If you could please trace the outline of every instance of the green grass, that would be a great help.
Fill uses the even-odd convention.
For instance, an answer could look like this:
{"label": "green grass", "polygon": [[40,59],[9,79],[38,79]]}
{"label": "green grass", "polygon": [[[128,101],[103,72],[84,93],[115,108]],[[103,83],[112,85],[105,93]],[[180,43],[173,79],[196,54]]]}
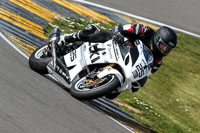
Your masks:
{"label": "green grass", "polygon": [[[168,56],[164,60],[164,62],[160,70],[150,77],[145,87],[141,88],[139,92],[132,94],[130,92],[126,92],[120,95],[120,97],[123,101],[144,111],[142,115],[146,121],[138,119],[143,123],[149,123],[153,129],[159,132],[168,133],[189,133],[187,132],[196,133],[200,132],[200,85],[200,49],[200,39],[186,35],[182,34],[178,34],[178,44],[176,49]],[[148,112],[143,109],[141,104],[138,105],[136,101],[131,97],[136,97],[143,101],[147,102],[149,104],[154,108],[157,113],[161,115],[163,119],[156,117],[157,119],[153,117],[149,117]],[[157,120],[162,122],[158,128],[156,122]]]}
{"label": "green grass", "polygon": [[[132,111],[125,107],[121,107],[129,112],[136,120],[156,131],[159,133],[200,133],[200,62],[200,39],[183,34],[178,33],[178,43],[177,48],[173,51],[168,56],[164,58],[164,62],[160,69],[154,74],[150,78],[145,85],[145,86],[135,93],[131,93],[130,91],[124,92],[118,97],[124,102],[142,111],[142,113],[136,113]],[[66,19],[58,20],[57,19],[51,24],[59,26],[63,31],[63,33],[71,33],[82,29],[88,25],[94,23],[98,25],[102,28],[107,30],[117,23],[103,23],[95,21],[81,19],[67,18]],[[48,25],[48,26],[45,30],[47,36],[54,26]]]}

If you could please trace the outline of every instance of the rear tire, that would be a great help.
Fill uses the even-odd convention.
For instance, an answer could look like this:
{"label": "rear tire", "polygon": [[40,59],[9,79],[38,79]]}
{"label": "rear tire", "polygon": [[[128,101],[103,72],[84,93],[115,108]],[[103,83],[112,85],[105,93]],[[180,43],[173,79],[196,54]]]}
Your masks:
{"label": "rear tire", "polygon": [[75,83],[73,84],[71,89],[70,91],[72,96],[78,99],[86,100],[90,100],[96,98],[98,98],[110,93],[118,88],[120,85],[118,78],[114,75],[108,75],[111,77],[109,79],[106,83],[99,86],[98,87],[88,88],[87,87],[83,88],[80,89],[81,85],[84,86],[82,85],[86,84],[86,78],[84,77],[80,79]]}
{"label": "rear tire", "polygon": [[48,74],[47,66],[48,64],[52,59],[52,57],[47,57],[46,55],[46,58],[43,54],[43,50],[48,47],[47,46],[46,44],[45,46],[41,46],[34,51],[31,55],[29,59],[29,64],[30,68],[40,74]]}

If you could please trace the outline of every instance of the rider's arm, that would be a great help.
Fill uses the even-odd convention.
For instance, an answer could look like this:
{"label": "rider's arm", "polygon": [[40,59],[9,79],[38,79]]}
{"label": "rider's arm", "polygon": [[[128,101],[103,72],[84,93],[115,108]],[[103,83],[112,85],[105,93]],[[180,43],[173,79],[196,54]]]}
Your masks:
{"label": "rider's arm", "polygon": [[152,69],[152,74],[156,72],[159,68],[161,65],[163,61],[162,62],[163,58],[161,58],[156,60],[155,59],[154,65]]}
{"label": "rider's arm", "polygon": [[149,34],[149,33],[154,32],[152,28],[149,27],[142,24],[133,24],[135,25],[131,24],[128,24],[120,26],[115,26],[113,29],[114,32],[120,32],[123,36],[128,37],[134,38],[137,39],[141,39]]}

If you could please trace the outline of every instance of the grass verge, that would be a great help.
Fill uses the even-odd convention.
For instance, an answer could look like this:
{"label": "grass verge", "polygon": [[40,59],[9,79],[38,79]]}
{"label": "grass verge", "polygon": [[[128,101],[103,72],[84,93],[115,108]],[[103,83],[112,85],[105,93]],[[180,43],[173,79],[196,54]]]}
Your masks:
{"label": "grass verge", "polygon": [[[164,59],[164,63],[160,69],[160,70],[150,77],[145,86],[135,93],[132,93],[129,91],[121,93],[119,97],[120,101],[139,110],[139,112],[136,112],[126,106],[122,106],[120,107],[129,112],[135,119],[143,124],[160,133],[199,133],[200,129],[200,91],[200,62],[200,39],[187,35],[178,33],[178,44],[176,49],[172,52]],[[54,22],[50,23],[45,30],[47,36],[54,26],[58,26],[62,29],[63,33],[71,33],[79,30],[85,27],[90,24],[96,24],[101,28],[107,30],[111,29],[112,26],[116,25],[116,23],[104,23],[96,21],[81,19],[69,18],[59,19],[55,19]]]}

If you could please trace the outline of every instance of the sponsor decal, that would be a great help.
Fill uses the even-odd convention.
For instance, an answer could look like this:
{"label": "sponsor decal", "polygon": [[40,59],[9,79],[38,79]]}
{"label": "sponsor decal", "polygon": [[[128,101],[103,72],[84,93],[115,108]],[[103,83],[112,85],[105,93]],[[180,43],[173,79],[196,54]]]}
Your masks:
{"label": "sponsor decal", "polygon": [[112,55],[111,48],[111,44],[106,45],[109,47],[108,49],[108,53],[111,60],[112,59]]}
{"label": "sponsor decal", "polygon": [[131,24],[127,24],[123,26],[123,30],[125,30],[132,31],[133,29],[133,25]]}
{"label": "sponsor decal", "polygon": [[66,73],[66,70],[63,70],[60,66],[56,65],[56,71],[60,76],[64,78],[67,83],[70,83],[70,79],[69,74]]}
{"label": "sponsor decal", "polygon": [[[117,47],[114,47],[114,51],[116,59],[117,60],[120,58],[119,53],[119,49],[118,51]],[[114,46],[114,45],[113,44],[113,46]]]}
{"label": "sponsor decal", "polygon": [[69,73],[64,63],[61,59],[57,58],[56,61],[56,65],[55,72],[59,74],[60,76],[64,78],[64,80],[68,83],[70,83],[70,78]]}
{"label": "sponsor decal", "polygon": [[76,51],[75,49],[74,51],[70,52],[70,56],[71,62],[75,60],[77,58]]}
{"label": "sponsor decal", "polygon": [[142,33],[143,34],[148,31],[149,28],[146,26],[144,24],[141,31]]}

